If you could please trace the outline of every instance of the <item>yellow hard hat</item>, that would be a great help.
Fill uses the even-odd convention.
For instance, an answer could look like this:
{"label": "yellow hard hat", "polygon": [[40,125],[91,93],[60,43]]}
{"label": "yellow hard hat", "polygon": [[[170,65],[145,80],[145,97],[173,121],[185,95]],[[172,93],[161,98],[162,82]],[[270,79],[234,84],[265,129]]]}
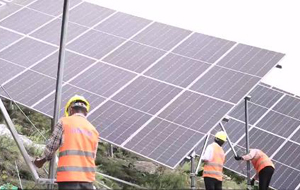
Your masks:
{"label": "yellow hard hat", "polygon": [[89,103],[84,97],[79,95],[74,95],[76,96],[71,97],[67,103],[65,107],[65,116],[68,117],[69,115],[69,108],[72,104],[72,103],[76,102],[80,101],[78,102],[83,102],[85,104],[87,112],[89,112],[90,108],[90,104]]}
{"label": "yellow hard hat", "polygon": [[216,133],[215,136],[217,138],[224,141],[227,141],[227,135],[224,131],[220,131]]}

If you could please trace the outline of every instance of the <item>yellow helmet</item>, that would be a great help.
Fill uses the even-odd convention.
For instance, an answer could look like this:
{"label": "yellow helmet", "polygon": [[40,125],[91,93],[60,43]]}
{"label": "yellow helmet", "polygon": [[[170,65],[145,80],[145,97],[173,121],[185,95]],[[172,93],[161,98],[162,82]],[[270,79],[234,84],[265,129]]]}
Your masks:
{"label": "yellow helmet", "polygon": [[79,101],[79,102],[83,102],[85,105],[85,107],[88,113],[90,109],[90,105],[89,102],[82,96],[76,95],[74,96],[71,98],[70,98],[65,107],[65,116],[68,117],[69,115],[69,108],[72,104],[73,103]]}
{"label": "yellow helmet", "polygon": [[217,138],[224,141],[224,142],[227,141],[227,135],[224,131],[220,131],[216,133],[215,136]]}

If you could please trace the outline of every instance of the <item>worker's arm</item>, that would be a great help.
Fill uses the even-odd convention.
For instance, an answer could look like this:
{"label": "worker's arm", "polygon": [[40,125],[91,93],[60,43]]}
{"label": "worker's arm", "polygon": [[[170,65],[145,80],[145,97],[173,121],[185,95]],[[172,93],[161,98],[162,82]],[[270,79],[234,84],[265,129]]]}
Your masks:
{"label": "worker's arm", "polygon": [[213,147],[210,145],[208,145],[202,158],[202,161],[207,162],[212,160],[213,152]]}
{"label": "worker's arm", "polygon": [[52,134],[46,145],[42,158],[37,158],[34,162],[35,165],[39,168],[41,168],[44,164],[47,161],[51,160],[53,156],[62,143],[63,137],[62,139],[63,131],[62,123],[60,120],[55,126]]}
{"label": "worker's arm", "polygon": [[251,149],[248,155],[247,153],[246,155],[242,156],[242,159],[246,161],[252,160],[255,156],[257,152],[257,150],[255,149]]}

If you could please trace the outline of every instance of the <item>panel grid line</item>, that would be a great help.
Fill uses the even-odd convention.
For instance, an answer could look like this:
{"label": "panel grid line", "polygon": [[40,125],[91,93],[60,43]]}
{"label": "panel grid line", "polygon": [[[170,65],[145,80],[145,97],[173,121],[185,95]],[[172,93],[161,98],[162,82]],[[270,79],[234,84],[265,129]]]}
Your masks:
{"label": "panel grid line", "polygon": [[[68,84],[79,76],[86,71],[95,65],[100,62],[102,62],[102,60],[115,51],[122,46],[128,41],[140,32],[141,32],[151,25],[154,22],[152,22],[146,26],[130,38],[127,40],[123,42],[118,46],[105,55],[100,59],[96,61],[92,64],[84,69],[76,75],[64,83]],[[55,92],[55,90],[53,91],[46,96],[41,99],[35,104],[33,105],[35,106],[42,101],[48,97],[53,93]],[[79,55],[80,55],[79,53],[75,52],[76,53]],[[97,110],[95,109],[99,107],[97,107],[93,110]],[[87,57],[89,58],[89,56],[84,56]],[[71,52],[73,51],[67,50]],[[95,60],[95,58],[92,59]],[[92,113],[92,112],[93,111],[89,112]],[[70,41],[69,43],[71,43]],[[84,55],[83,53],[82,55]],[[105,100],[104,102],[106,102]],[[100,105],[102,105],[101,103]]]}
{"label": "panel grid line", "polygon": [[[120,145],[123,147],[135,136],[144,128],[153,120],[168,107],[176,100],[195,83],[209,70],[215,65],[216,65],[219,60],[220,60],[230,52],[235,46],[234,46],[231,48],[222,56],[213,64],[203,73],[199,76],[183,90],[178,94],[162,108],[145,123],[134,133],[125,141]],[[188,37],[181,41],[180,44],[182,43],[191,36],[194,34],[192,32]],[[177,46],[173,47],[170,51],[170,52],[178,46],[180,45],[178,44]],[[193,147],[193,148],[194,149],[196,146]]]}
{"label": "panel grid line", "polygon": [[[19,42],[27,37],[30,38],[30,35],[46,25],[50,23],[61,16],[61,14],[60,14],[42,25],[38,27],[29,33],[27,34],[23,34],[21,33],[19,34],[24,36],[14,42],[10,44],[4,48],[0,50],[0,53],[6,49]],[[28,70],[36,65],[47,58],[54,54],[57,50],[55,50],[47,56],[46,56],[40,60],[33,64],[29,67],[26,69],[5,82],[0,85],[4,85],[6,84],[15,78],[26,72]],[[25,8],[33,3],[37,1],[37,0],[34,1],[23,7]],[[77,6],[75,6],[70,9],[71,10]],[[82,2],[77,5],[79,5],[84,2]],[[2,21],[1,19],[0,22]]]}
{"label": "panel grid line", "polygon": [[[1,22],[6,19],[10,17],[11,16],[12,16],[26,8],[37,1],[38,0],[35,0],[31,2],[27,5],[23,6],[24,5],[18,5],[21,6],[23,7],[18,10],[9,15],[8,15],[5,17],[1,19],[0,18],[0,22]],[[15,4],[17,5],[19,4]]]}

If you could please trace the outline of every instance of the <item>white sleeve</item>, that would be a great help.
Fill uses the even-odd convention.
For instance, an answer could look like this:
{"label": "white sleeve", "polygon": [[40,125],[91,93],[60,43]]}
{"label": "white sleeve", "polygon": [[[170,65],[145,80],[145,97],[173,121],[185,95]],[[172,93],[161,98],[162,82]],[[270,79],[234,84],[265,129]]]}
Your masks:
{"label": "white sleeve", "polygon": [[210,145],[208,145],[202,158],[203,161],[211,161],[212,160],[213,152],[213,147]]}

